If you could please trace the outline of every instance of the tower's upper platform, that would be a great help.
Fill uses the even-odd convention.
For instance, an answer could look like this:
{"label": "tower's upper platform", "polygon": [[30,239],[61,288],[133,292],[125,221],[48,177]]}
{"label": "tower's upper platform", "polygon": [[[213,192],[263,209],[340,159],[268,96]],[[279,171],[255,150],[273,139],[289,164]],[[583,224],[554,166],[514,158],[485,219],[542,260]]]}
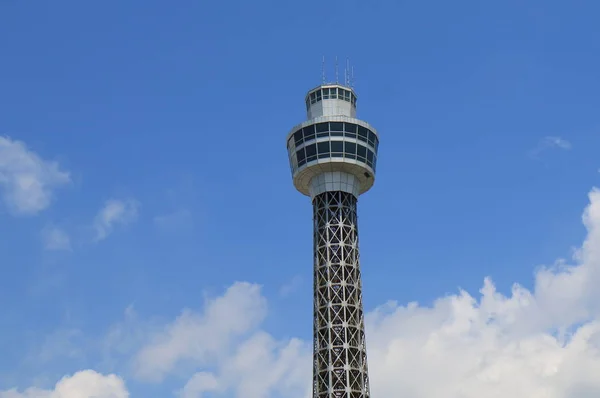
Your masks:
{"label": "tower's upper platform", "polygon": [[344,116],[356,118],[356,106],[357,98],[356,94],[352,88],[338,84],[323,84],[309,91],[305,99],[307,111],[307,119],[311,119],[323,116]]}
{"label": "tower's upper platform", "polygon": [[302,193],[313,198],[323,192],[336,190],[350,193],[357,197],[371,188],[374,184],[378,152],[379,136],[376,130],[368,123],[356,118],[356,108],[357,96],[352,88],[338,84],[322,84],[308,92],[305,98],[307,111],[307,120],[292,128],[286,138],[291,170],[295,187]]}

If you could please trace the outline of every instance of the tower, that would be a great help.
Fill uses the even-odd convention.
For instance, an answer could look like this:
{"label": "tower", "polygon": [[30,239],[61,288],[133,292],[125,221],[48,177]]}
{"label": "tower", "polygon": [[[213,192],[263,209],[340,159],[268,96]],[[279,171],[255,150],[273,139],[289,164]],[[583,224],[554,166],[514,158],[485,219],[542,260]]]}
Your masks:
{"label": "tower", "polygon": [[313,208],[314,238],[314,307],[313,398],[369,398],[370,394],[365,340],[361,277],[359,261],[357,213],[357,201],[359,196],[371,188],[374,183],[379,139],[376,130],[367,123],[356,118],[357,96],[351,87],[338,84],[324,84],[309,91],[306,97],[307,120],[293,128],[287,137],[287,145],[294,186],[303,194],[311,197]]}

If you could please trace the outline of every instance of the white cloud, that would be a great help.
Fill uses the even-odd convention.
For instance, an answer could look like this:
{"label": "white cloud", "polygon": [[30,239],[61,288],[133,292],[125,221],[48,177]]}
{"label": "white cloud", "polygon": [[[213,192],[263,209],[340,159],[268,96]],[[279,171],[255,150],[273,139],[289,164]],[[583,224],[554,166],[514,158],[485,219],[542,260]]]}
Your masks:
{"label": "white cloud", "polygon": [[29,150],[24,143],[5,137],[0,136],[0,189],[4,201],[10,212],[16,215],[31,215],[36,214],[50,205],[55,189],[70,182],[69,173],[61,170],[56,162],[48,161],[41,158],[35,153]]}
{"label": "white cloud", "polygon": [[186,309],[174,322],[165,326],[163,330],[153,336],[151,342],[138,353],[134,360],[134,368],[137,376],[146,380],[159,381],[179,364],[185,361],[201,364],[216,360],[226,352],[233,338],[246,332],[262,321],[266,313],[266,300],[261,296],[259,286],[246,283],[236,283],[228,289],[224,295],[208,302],[202,315]]}
{"label": "white cloud", "polygon": [[105,239],[113,230],[117,224],[126,225],[136,220],[138,213],[139,204],[134,200],[118,200],[112,199],[107,201],[106,200],[104,207],[99,212],[95,218],[94,223],[94,228],[96,235],[94,240],[98,241]]}
{"label": "white cloud", "polygon": [[[534,286],[531,290],[515,284],[508,296],[497,292],[491,280],[486,278],[479,293],[474,295],[464,291],[438,299],[430,306],[389,302],[368,313],[366,317],[367,338],[372,395],[419,398],[497,398],[509,396],[539,398],[590,398],[600,396],[600,294],[596,287],[600,282],[600,191],[593,189],[589,196],[590,202],[583,215],[588,237],[574,255],[573,265],[561,259],[553,267],[543,267],[536,272]],[[133,358],[135,375],[143,380],[160,381],[170,374],[187,375],[188,381],[174,394],[180,398],[200,398],[210,396],[245,398],[310,398],[311,368],[311,343],[292,338],[279,340],[258,327],[266,314],[266,301],[257,285],[237,282],[221,296],[208,302],[201,313],[188,310],[153,335]],[[4,394],[0,398],[47,397],[71,397],[66,395],[8,395]]]}
{"label": "white cloud", "polygon": [[530,151],[530,157],[536,158],[543,152],[549,149],[555,148],[556,149],[569,150],[573,147],[570,142],[560,137],[554,136],[547,136],[542,139],[534,149]]}
{"label": "white cloud", "polygon": [[53,390],[45,390],[37,388],[30,388],[22,392],[13,389],[8,391],[0,392],[0,398],[103,398],[128,398],[129,394],[122,379],[115,375],[103,375],[91,370],[87,370],[76,373],[71,376],[66,376],[57,383]]}
{"label": "white cloud", "polygon": [[42,237],[44,248],[47,250],[55,251],[64,250],[71,250],[71,246],[70,239],[69,235],[62,229],[54,226],[48,226],[42,230]]}

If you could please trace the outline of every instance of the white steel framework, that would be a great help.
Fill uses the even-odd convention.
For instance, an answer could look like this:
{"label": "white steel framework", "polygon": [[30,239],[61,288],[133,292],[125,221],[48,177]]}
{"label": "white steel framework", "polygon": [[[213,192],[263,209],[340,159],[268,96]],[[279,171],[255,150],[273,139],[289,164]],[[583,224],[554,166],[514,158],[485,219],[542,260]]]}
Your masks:
{"label": "white steel framework", "polygon": [[313,398],[366,398],[370,397],[369,388],[362,301],[362,291],[359,262],[357,216],[357,198],[352,194],[340,191],[320,193],[313,201],[314,237],[314,329]]}

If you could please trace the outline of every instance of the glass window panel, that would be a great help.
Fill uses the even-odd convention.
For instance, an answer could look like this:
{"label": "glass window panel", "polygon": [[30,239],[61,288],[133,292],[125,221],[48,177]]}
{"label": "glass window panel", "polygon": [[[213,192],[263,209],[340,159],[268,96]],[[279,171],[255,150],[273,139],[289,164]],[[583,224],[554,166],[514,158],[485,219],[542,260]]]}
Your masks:
{"label": "glass window panel", "polygon": [[358,126],[358,139],[362,141],[367,142],[368,129],[364,128],[366,127]]}
{"label": "glass window panel", "polygon": [[362,158],[366,158],[366,155],[367,149],[365,146],[359,145],[357,147],[357,155]]}
{"label": "glass window panel", "polygon": [[330,131],[344,131],[344,129],[343,122],[330,122]]}
{"label": "glass window panel", "polygon": [[377,137],[375,139],[375,146],[374,146],[376,153],[378,150],[379,141]]}
{"label": "glass window panel", "polygon": [[368,166],[372,167],[372,160],[369,160],[367,157],[367,162],[366,162]]}
{"label": "glass window panel", "polygon": [[325,153],[328,154],[330,153],[330,148],[329,141],[325,141],[323,142],[319,142],[317,145],[318,153],[321,154]]}
{"label": "glass window panel", "polygon": [[375,154],[373,161],[373,165],[372,167],[375,172],[376,170],[377,157]]}
{"label": "glass window panel", "polygon": [[357,129],[357,125],[350,123],[345,123],[345,131],[347,132],[356,133]]}
{"label": "glass window panel", "polygon": [[323,99],[328,99],[330,98],[329,93],[329,89],[327,88],[322,89],[323,91]]}
{"label": "glass window panel", "polygon": [[349,142],[345,142],[344,144],[345,146],[344,150],[345,154],[349,155],[355,155],[356,153],[356,143]]}
{"label": "glass window panel", "polygon": [[315,134],[314,125],[311,125],[303,128],[304,134],[304,140],[307,141],[315,138]]}
{"label": "glass window panel", "polygon": [[300,167],[304,165],[305,163],[306,165],[306,159],[302,160],[304,161],[298,162],[298,167]]}
{"label": "glass window panel", "polygon": [[310,94],[310,99],[312,100],[316,99],[316,93],[314,92]]}
{"label": "glass window panel", "polygon": [[297,160],[298,158],[298,163],[299,163],[305,160],[305,154],[304,147],[296,152]]}
{"label": "glass window panel", "polygon": [[303,142],[303,136],[302,129],[300,129],[294,133],[294,139],[297,147],[299,145]]}
{"label": "glass window panel", "polygon": [[306,156],[307,158],[312,157],[316,155],[316,144],[312,144],[305,147],[306,152]]}
{"label": "glass window panel", "polygon": [[372,146],[374,147],[374,142],[376,138],[374,133],[373,132],[369,130],[368,133],[368,143]]}
{"label": "glass window panel", "polygon": [[344,133],[340,131],[341,132],[331,132],[330,135],[332,136],[336,136],[341,137],[345,134]]}
{"label": "glass window panel", "polygon": [[331,141],[331,152],[334,153],[343,153],[343,146],[344,142],[342,141]]}
{"label": "glass window panel", "polygon": [[372,151],[371,150],[367,150],[367,162],[371,164],[372,164],[373,159],[373,155],[374,155]]}
{"label": "glass window panel", "polygon": [[328,132],[329,130],[329,124],[326,122],[322,122],[324,123],[317,123],[316,126],[316,131],[319,132]]}
{"label": "glass window panel", "polygon": [[316,92],[317,101],[320,101],[321,99],[321,90],[320,90]]}

